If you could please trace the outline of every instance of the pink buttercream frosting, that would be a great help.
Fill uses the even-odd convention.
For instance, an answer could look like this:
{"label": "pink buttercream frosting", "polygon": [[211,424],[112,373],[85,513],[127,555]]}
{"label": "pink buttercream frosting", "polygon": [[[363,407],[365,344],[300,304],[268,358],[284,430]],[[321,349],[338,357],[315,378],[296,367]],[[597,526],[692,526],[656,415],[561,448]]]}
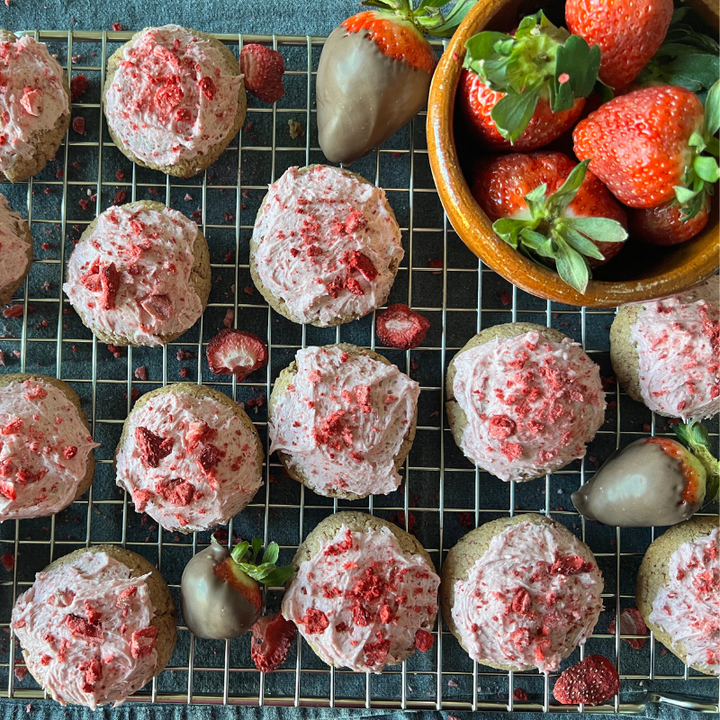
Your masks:
{"label": "pink buttercream frosting", "polygon": [[147,575],[132,577],[129,568],[103,552],[87,552],[71,563],[37,575],[34,585],[18,598],[12,613],[12,628],[22,647],[27,667],[42,686],[61,704],[74,703],[94,709],[99,705],[110,703],[120,704],[149,680],[157,663],[157,629],[150,624],[155,615],[146,581]]}
{"label": "pink buttercream frosting", "polygon": [[89,455],[98,444],[93,442],[74,405],[61,390],[50,383],[34,379],[28,379],[22,382],[12,382],[0,389],[0,520],[41,517],[57,513],[71,503],[86,472]]}
{"label": "pink buttercream frosting", "polygon": [[144,162],[159,165],[170,165],[195,158],[224,140],[232,129],[239,109],[239,92],[243,85],[241,76],[226,71],[227,61],[218,48],[186,29],[173,24],[146,30],[125,50],[105,97],[105,111],[108,124],[127,148]]}
{"label": "pink buttercream frosting", "polygon": [[280,450],[287,453],[290,467],[301,469],[316,492],[325,495],[333,491],[350,492],[359,495],[391,493],[399,486],[401,479],[394,462],[415,414],[420,391],[419,385],[393,365],[387,365],[366,355],[350,356],[343,348],[335,347],[311,347],[298,351],[296,356],[297,372],[290,385],[275,405],[269,421],[270,451]]}
{"label": "pink buttercream frosting", "polygon": [[25,273],[28,263],[27,251],[28,243],[25,238],[17,234],[16,227],[18,223],[23,222],[19,214],[11,209],[4,195],[0,195],[0,289],[13,285]]}
{"label": "pink buttercream frosting", "polygon": [[591,440],[604,421],[605,398],[597,365],[590,360],[579,344],[565,337],[560,343],[544,338],[536,331],[510,338],[498,338],[460,353],[454,360],[456,371],[453,386],[455,398],[468,418],[461,445],[464,452],[477,465],[505,481],[525,481],[544,473],[550,473],[585,455],[585,444]]}
{"label": "pink buttercream frosting", "polygon": [[679,417],[685,421],[707,419],[720,412],[720,278],[716,275],[705,282],[681,294],[645,304],[631,330],[632,341],[636,344],[639,357],[639,379],[642,398],[649,409],[660,414],[672,417]]}
{"label": "pink buttercream frosting", "polygon": [[138,512],[146,512],[167,530],[188,532],[206,530],[225,523],[242,509],[252,498],[261,485],[261,469],[257,461],[257,440],[255,434],[235,414],[232,408],[210,397],[199,398],[180,390],[157,395],[130,415],[126,438],[116,456],[117,484],[129,492]]}
{"label": "pink buttercream frosting", "polygon": [[556,671],[562,660],[590,636],[602,610],[603,579],[591,553],[584,548],[570,532],[545,524],[522,522],[505,529],[493,538],[487,551],[473,565],[466,579],[455,582],[452,616],[464,647],[473,660],[518,667],[525,670],[535,667],[542,672]]}
{"label": "pink buttercream frosting", "polygon": [[202,315],[202,303],[189,279],[194,262],[193,247],[198,234],[197,225],[177,211],[167,208],[161,211],[141,206],[131,206],[110,207],[98,217],[96,227],[90,236],[76,246],[67,264],[67,282],[62,286],[74,308],[82,314],[89,329],[123,335],[133,345],[163,345],[162,336],[184,331],[192,326]]}
{"label": "pink buttercream frosting", "polygon": [[289,168],[277,182],[270,186],[269,193],[256,221],[253,238],[258,244],[254,257],[258,277],[272,295],[283,300],[292,314],[301,321],[329,325],[341,318],[352,319],[366,314],[379,306],[387,296],[394,280],[391,264],[397,265],[404,256],[399,227],[393,215],[387,210],[385,191],[331,166],[315,166],[302,172],[296,167]]}
{"label": "pink buttercream frosting", "polygon": [[38,135],[53,129],[61,116],[69,114],[69,99],[63,85],[63,71],[57,61],[50,56],[45,44],[37,42],[29,36],[23,36],[13,42],[0,42],[0,171],[4,172],[12,167],[19,158],[32,159],[36,152],[34,142]]}
{"label": "pink buttercream frosting", "polygon": [[332,541],[323,543],[313,559],[303,562],[283,598],[282,609],[283,616],[297,625],[300,632],[327,664],[362,672],[380,672],[386,664],[396,664],[406,657],[416,645],[426,650],[430,645],[416,642],[419,632],[429,636],[437,611],[437,595],[440,579],[420,556],[406,556],[392,532],[387,528],[353,532],[343,524]]}
{"label": "pink buttercream frosting", "polygon": [[687,663],[715,675],[720,675],[720,531],[717,527],[708,535],[682,544],[672,555],[669,562],[669,582],[657,591],[649,620],[669,634],[674,644],[681,646],[687,655]]}

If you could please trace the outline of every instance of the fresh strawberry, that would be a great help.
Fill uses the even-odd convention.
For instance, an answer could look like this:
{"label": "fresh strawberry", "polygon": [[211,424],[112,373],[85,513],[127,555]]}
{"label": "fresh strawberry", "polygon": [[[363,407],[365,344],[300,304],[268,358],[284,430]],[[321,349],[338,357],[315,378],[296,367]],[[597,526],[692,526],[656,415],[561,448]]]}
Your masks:
{"label": "fresh strawberry", "polygon": [[602,81],[616,89],[634,80],[663,43],[673,16],[673,0],[566,0],[565,17],[567,25],[571,32],[582,37],[592,46],[599,46],[602,52],[599,76]]}
{"label": "fresh strawberry", "polygon": [[414,9],[412,0],[368,0],[360,4],[374,7],[347,19],[331,33],[322,50],[316,81],[318,134],[320,147],[330,162],[349,163],[365,155],[407,123],[425,106],[436,61],[435,53],[424,35],[450,36],[475,1],[460,0],[445,19],[439,8],[450,0],[424,0]]}
{"label": "fresh strawberry", "polygon": [[257,669],[263,673],[273,672],[285,661],[297,631],[296,625],[292,622],[285,619],[280,612],[276,614],[259,618],[252,628],[251,655]]}
{"label": "fresh strawberry", "polygon": [[259,337],[251,333],[228,328],[221,331],[211,339],[207,347],[206,352],[210,370],[215,374],[235,374],[239,383],[253,372],[267,364],[267,347]]}
{"label": "fresh strawberry", "polygon": [[506,149],[531,150],[541,147],[558,137],[576,122],[596,81],[600,58],[600,48],[590,48],[583,39],[553,25],[541,11],[522,20],[513,36],[487,30],[474,36],[466,43],[465,69],[459,85],[459,105],[466,122],[482,144],[492,150]]}
{"label": "fresh strawberry", "polygon": [[189,629],[199,637],[221,639],[236,637],[248,631],[258,620],[262,606],[262,598],[259,583],[274,587],[282,587],[295,570],[293,566],[277,567],[279,548],[275,542],[270,543],[261,556],[262,538],[254,538],[252,543],[246,541],[238,544],[232,552],[219,544],[213,536],[210,546],[193,557],[185,568],[181,581],[181,606],[184,620]]}
{"label": "fresh strawberry", "polygon": [[709,217],[709,211],[708,202],[704,203],[698,214],[691,218],[686,220],[678,202],[674,200],[657,207],[644,209],[630,209],[628,214],[629,226],[633,237],[648,243],[661,246],[668,246],[677,244],[687,241],[699,233],[707,224]]}
{"label": "fresh strawberry", "polygon": [[653,208],[676,198],[683,210],[686,218],[691,218],[699,213],[720,174],[716,158],[701,153],[706,149],[717,155],[718,143],[714,136],[720,126],[720,80],[708,92],[706,114],[696,95],[682,87],[660,86],[644,88],[616,98],[605,104],[579,123],[573,133],[575,154],[582,160],[590,159],[590,168],[620,201],[634,208]]}
{"label": "fresh strawberry", "polygon": [[273,103],[281,99],[284,95],[283,77],[285,70],[283,57],[280,53],[263,45],[255,44],[249,44],[244,46],[240,54],[240,65],[244,78],[245,88],[261,100],[268,103]]}
{"label": "fresh strawberry", "polygon": [[620,684],[618,672],[612,663],[602,655],[590,655],[580,662],[564,671],[555,683],[553,694],[556,700],[563,704],[574,704],[583,703],[589,705],[598,705],[608,700],[619,692]]}
{"label": "fresh strawberry", "polygon": [[405,350],[417,347],[423,340],[430,326],[429,319],[413,311],[406,304],[394,304],[376,315],[376,333],[382,344],[387,346]]}
{"label": "fresh strawberry", "polygon": [[[622,635],[644,635],[648,632],[645,622],[640,612],[637,608],[633,607],[622,611],[620,615],[620,631]],[[646,638],[623,638],[632,648],[638,650],[642,648],[646,642]],[[616,630],[616,623],[613,619],[608,628],[609,634],[615,634]]]}
{"label": "fresh strawberry", "polygon": [[495,157],[480,162],[473,183],[473,195],[493,223],[493,229],[503,240],[535,261],[555,267],[561,278],[580,292],[584,292],[590,277],[590,268],[603,264],[619,252],[627,235],[625,229],[627,225],[625,212],[599,180],[587,170],[587,162],[578,165],[560,152],[537,152],[525,154],[519,153]]}

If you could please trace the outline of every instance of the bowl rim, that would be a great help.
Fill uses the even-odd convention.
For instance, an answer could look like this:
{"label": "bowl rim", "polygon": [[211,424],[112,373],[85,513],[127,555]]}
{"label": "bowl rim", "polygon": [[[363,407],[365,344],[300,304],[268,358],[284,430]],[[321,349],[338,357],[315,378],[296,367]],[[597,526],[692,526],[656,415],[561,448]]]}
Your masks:
{"label": "bowl rim", "polygon": [[449,42],[438,64],[430,87],[426,129],[430,167],[442,204],[455,231],[465,243],[485,264],[511,283],[535,296],[569,305],[592,307],[609,307],[667,296],[687,289],[716,273],[720,267],[720,234],[718,226],[708,230],[714,233],[714,240],[704,244],[695,255],[679,267],[673,268],[652,278],[613,282],[590,279],[584,295],[563,282],[555,272],[535,263],[508,245],[493,232],[492,223],[476,202],[460,165],[454,135],[455,100],[465,52],[465,42],[489,22],[503,8],[504,0],[480,0],[471,9]]}

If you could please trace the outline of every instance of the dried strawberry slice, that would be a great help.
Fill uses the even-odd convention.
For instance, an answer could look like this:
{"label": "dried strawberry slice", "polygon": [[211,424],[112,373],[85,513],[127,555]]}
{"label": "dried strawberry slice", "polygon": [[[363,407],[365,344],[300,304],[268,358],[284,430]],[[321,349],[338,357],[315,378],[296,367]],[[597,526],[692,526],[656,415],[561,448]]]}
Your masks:
{"label": "dried strawberry slice", "polygon": [[168,296],[164,294],[156,294],[148,297],[141,301],[142,307],[151,315],[156,319],[160,321],[166,320],[171,317],[173,310],[172,302]]}
{"label": "dried strawberry slice", "polygon": [[244,75],[244,82],[245,88],[261,100],[268,103],[273,103],[282,98],[284,94],[283,76],[285,71],[283,58],[281,54],[265,46],[257,44],[249,44],[244,46],[240,54],[240,64],[241,70]]}
{"label": "dried strawberry slice", "polygon": [[211,444],[206,444],[199,456],[198,461],[205,472],[207,473],[220,462],[225,453],[221,451],[215,446]]}
{"label": "dried strawberry slice", "polygon": [[235,374],[238,381],[242,381],[253,372],[267,364],[267,347],[260,338],[254,334],[233,329],[224,329],[211,339],[207,347],[206,353],[210,369],[214,374]]}
{"label": "dried strawberry slice", "polygon": [[297,630],[295,624],[285,619],[280,612],[276,614],[259,618],[252,628],[251,656],[258,670],[263,673],[271,672],[277,669],[286,658],[288,654]]}
{"label": "dried strawberry slice", "polygon": [[406,304],[392,304],[384,311],[378,314],[376,318],[376,332],[383,345],[405,350],[417,347],[423,340],[430,326],[429,319],[413,311]]}
{"label": "dried strawberry slice", "polygon": [[369,257],[358,251],[354,251],[348,262],[348,267],[356,269],[363,275],[363,277],[371,283],[377,276],[378,272]]}
{"label": "dried strawberry slice", "polygon": [[111,310],[115,308],[115,299],[119,288],[120,280],[120,276],[114,263],[110,264],[102,268],[99,273],[101,284],[101,306],[103,310]]}
{"label": "dried strawberry slice", "polygon": [[143,463],[146,467],[157,468],[161,459],[169,455],[172,451],[174,440],[171,438],[164,439],[160,436],[155,434],[143,426],[135,428],[135,439],[141,454],[141,458]]}
{"label": "dried strawberry slice", "polygon": [[[648,630],[643,617],[637,608],[633,607],[622,611],[620,617],[620,626],[621,634],[626,635],[642,635],[647,634]],[[638,650],[642,648],[646,642],[646,638],[623,638],[632,648]],[[616,623],[613,618],[608,628],[609,634],[615,634],[616,630]]]}
{"label": "dried strawberry slice", "polygon": [[590,705],[598,705],[608,700],[618,693],[620,685],[618,672],[610,660],[600,655],[590,655],[580,662],[566,669],[559,677],[554,687],[553,693],[556,700],[563,704],[573,704],[584,703]]}

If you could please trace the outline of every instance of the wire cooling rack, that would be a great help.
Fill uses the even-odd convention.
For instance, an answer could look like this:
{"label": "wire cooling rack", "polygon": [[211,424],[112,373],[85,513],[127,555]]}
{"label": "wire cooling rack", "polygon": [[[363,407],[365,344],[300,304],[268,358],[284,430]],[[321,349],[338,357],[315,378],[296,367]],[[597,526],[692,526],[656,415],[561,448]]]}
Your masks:
{"label": "wire cooling rack", "polygon": [[[551,696],[554,675],[500,672],[471,662],[439,619],[433,649],[375,676],[328,668],[300,641],[279,671],[263,677],[251,664],[248,635],[228,642],[195,639],[181,624],[176,649],[167,669],[131,699],[144,702],[567,712],[640,712],[646,690],[691,694],[705,699],[689,706],[717,713],[718,681],[689,669],[650,637],[638,651],[608,627],[623,608],[633,606],[636,571],[656,529],[616,529],[585,521],[573,511],[569,495],[617,448],[646,433],[672,434],[672,426],[626,396],[613,382],[607,335],[614,312],[555,305],[520,291],[483,266],[460,242],[444,215],[429,171],[423,113],[373,154],[351,168],[385,188],[402,228],[406,255],[388,302],[406,302],[429,318],[432,327],[420,348],[406,352],[380,347],[380,351],[422,384],[417,433],[398,492],[357,502],[339,502],[317,496],[286,476],[274,457],[265,466],[265,483],[251,505],[218,534],[228,539],[258,535],[281,544],[281,560],[288,563],[300,542],[321,519],[340,509],[359,509],[390,519],[417,535],[439,568],[444,555],[471,527],[524,510],[544,513],[563,523],[591,546],[605,577],[604,611],[592,637],[563,664],[564,668],[586,654],[600,652],[615,661],[622,677],[621,692],[609,704],[595,708],[557,706]],[[209,540],[209,533],[183,536],[163,531],[149,518],[138,514],[114,481],[112,459],[123,421],[139,394],[179,380],[208,384],[244,403],[267,445],[266,402],[274,380],[300,347],[344,341],[375,348],[373,316],[331,330],[295,325],[271,311],[253,288],[248,269],[249,243],[255,216],[268,185],[290,166],[325,161],[318,147],[314,105],[314,77],[324,39],[313,37],[217,35],[235,53],[247,42],[267,43],[284,54],[286,96],[273,107],[250,98],[246,126],[216,164],[201,176],[183,181],[132,165],[112,144],[103,121],[100,98],[107,59],[132,33],[41,31],[34,36],[47,44],[71,78],[84,73],[90,89],[72,108],[74,122],[54,161],[27,183],[1,186],[13,207],[28,218],[35,241],[35,263],[13,302],[24,310],[21,317],[4,317],[0,346],[4,354],[3,372],[38,372],[65,379],[80,395],[98,443],[96,479],[87,495],[56,516],[0,525],[0,677],[7,697],[29,699],[44,697],[25,667],[8,624],[13,603],[49,561],[90,543],[117,542],[157,562],[177,601],[183,565]],[[457,448],[446,425],[443,391],[444,370],[456,351],[479,329],[514,320],[548,324],[579,340],[601,368],[609,398],[606,422],[589,447],[587,457],[540,481],[508,485],[473,467]],[[158,199],[194,218],[208,237],[214,283],[208,308],[194,328],[166,347],[115,350],[97,342],[72,311],[61,290],[63,265],[85,226],[110,205],[140,199]],[[241,384],[211,375],[203,358],[206,341],[227,324],[253,331],[268,339],[269,365]],[[281,589],[267,593],[268,613],[279,609]],[[714,420],[711,434],[716,445],[718,425]]]}

